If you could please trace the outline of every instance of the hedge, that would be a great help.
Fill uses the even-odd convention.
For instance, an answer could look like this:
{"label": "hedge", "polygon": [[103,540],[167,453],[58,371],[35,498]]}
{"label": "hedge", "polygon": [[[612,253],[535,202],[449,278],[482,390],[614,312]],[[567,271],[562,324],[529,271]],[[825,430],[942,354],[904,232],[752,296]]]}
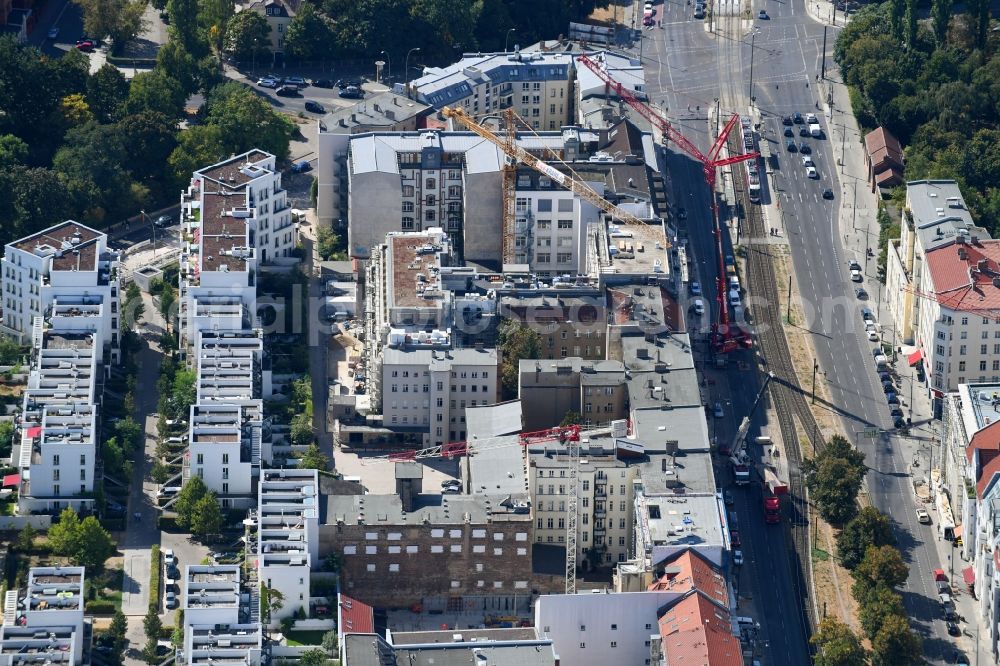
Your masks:
{"label": "hedge", "polygon": [[151,549],[150,582],[149,606],[159,612],[160,604],[161,558],[161,550],[159,544],[154,544]]}
{"label": "hedge", "polygon": [[133,66],[137,68],[145,68],[150,69],[155,67],[156,63],[156,59],[144,58],[136,58],[117,56],[109,54],[106,59],[108,63],[120,67],[128,67]]}
{"label": "hedge", "polygon": [[102,615],[112,615],[116,610],[114,602],[105,600],[92,600],[85,603],[85,611],[87,614]]}
{"label": "hedge", "polygon": [[161,515],[158,519],[158,528],[164,531],[171,532],[175,532],[179,531],[179,527],[177,525],[175,517]]}

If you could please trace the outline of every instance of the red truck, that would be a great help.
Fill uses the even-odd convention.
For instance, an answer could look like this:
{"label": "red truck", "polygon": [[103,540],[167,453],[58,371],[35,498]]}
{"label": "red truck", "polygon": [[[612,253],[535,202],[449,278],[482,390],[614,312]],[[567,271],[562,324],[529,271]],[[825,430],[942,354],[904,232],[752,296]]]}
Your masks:
{"label": "red truck", "polygon": [[780,522],[780,498],[774,495],[769,495],[764,498],[763,503],[765,523],[768,524],[776,524]]}

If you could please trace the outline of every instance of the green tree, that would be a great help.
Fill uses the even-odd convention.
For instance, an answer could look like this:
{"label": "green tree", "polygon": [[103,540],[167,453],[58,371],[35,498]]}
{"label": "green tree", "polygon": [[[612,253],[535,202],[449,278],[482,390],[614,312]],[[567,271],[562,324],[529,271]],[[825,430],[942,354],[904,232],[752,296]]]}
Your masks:
{"label": "green tree", "polygon": [[812,459],[805,459],[802,466],[806,476],[806,483],[811,499],[825,520],[835,525],[841,525],[854,516],[857,511],[856,499],[867,468],[864,462],[864,454],[853,448],[845,438],[835,434],[820,454]]}
{"label": "green tree", "polygon": [[931,10],[933,30],[937,44],[941,46],[946,44],[953,3],[953,0],[933,0]]}
{"label": "green tree", "polygon": [[9,457],[12,451],[12,447],[14,432],[14,427],[12,421],[0,421],[0,457]]}
{"label": "green tree", "polygon": [[300,656],[299,664],[302,666],[325,666],[328,658],[327,654],[324,650],[315,648],[303,652]]}
{"label": "green tree", "polygon": [[859,620],[866,636],[872,639],[876,636],[887,618],[894,615],[905,617],[906,613],[903,604],[902,597],[895,591],[883,585],[879,585],[866,593],[864,601],[859,608]]}
{"label": "green tree", "polygon": [[815,666],[867,666],[867,654],[858,636],[853,632],[849,626],[832,617],[828,617],[822,621],[810,640],[816,650],[814,661]]}
{"label": "green tree", "polygon": [[183,529],[189,529],[192,523],[193,515],[199,501],[208,494],[208,490],[204,482],[200,476],[192,475],[182,488],[178,495],[173,507],[177,515],[176,521],[177,525]]}
{"label": "green tree", "polygon": [[172,406],[175,418],[187,418],[191,405],[194,404],[197,397],[197,373],[192,369],[183,369],[177,371],[174,376]]}
{"label": "green tree", "polygon": [[[280,159],[287,158],[290,140],[296,130],[295,125],[287,118],[274,110],[270,104],[247,87],[237,82],[229,82],[213,89],[208,100],[208,122],[221,130],[221,137],[226,150],[237,154],[256,147],[276,155]],[[258,15],[254,12],[240,12],[234,20],[244,13]]]}
{"label": "green tree", "polygon": [[205,49],[205,44],[202,40],[198,28],[198,16],[199,4],[198,0],[167,0],[166,9],[170,17],[169,33],[171,42],[174,42],[186,52],[202,54]]}
{"label": "green tree", "polygon": [[974,38],[976,48],[981,49],[985,48],[987,44],[990,26],[991,14],[991,5],[989,0],[971,0],[967,5],[974,29]]}
{"label": "green tree", "polygon": [[842,565],[849,570],[854,569],[862,560],[869,546],[895,545],[896,541],[890,522],[886,516],[873,507],[863,507],[857,516],[848,522],[837,537],[837,551]]}
{"label": "green tree", "polygon": [[105,561],[115,553],[115,543],[110,534],[101,525],[97,518],[93,516],[88,516],[79,523],[77,547],[73,555],[73,559],[77,565],[86,567],[88,571],[99,572],[104,568]]}
{"label": "green tree", "polygon": [[917,44],[919,11],[918,0],[906,0],[905,27],[905,39],[906,45],[910,48],[916,48]]}
{"label": "green tree", "polygon": [[338,639],[336,631],[328,631],[323,634],[321,641],[321,645],[323,649],[327,654],[332,656],[337,654],[338,648]]}
{"label": "green tree", "polygon": [[175,317],[174,307],[176,303],[176,298],[175,291],[172,286],[166,285],[159,298],[159,304],[158,308],[161,315],[166,323],[169,330]]}
{"label": "green tree", "polygon": [[872,641],[872,666],[914,666],[924,663],[922,655],[922,646],[920,638],[910,629],[908,619],[898,615],[890,615],[885,619],[879,632]]}
{"label": "green tree", "polygon": [[37,530],[28,523],[25,527],[20,530],[14,545],[17,550],[22,553],[30,553],[34,548],[34,542],[37,535]]}
{"label": "green tree", "polygon": [[29,149],[26,143],[18,137],[12,134],[0,136],[0,164],[6,165],[23,164],[27,160],[29,153]]}
{"label": "green tree", "polygon": [[108,630],[108,635],[111,641],[112,654],[118,654],[123,653],[126,645],[127,619],[123,612],[119,609],[114,614]]}
{"label": "green tree", "polygon": [[116,49],[120,49],[124,44],[134,39],[145,27],[143,16],[146,4],[146,0],[73,0],[82,9],[84,16],[84,29],[87,34],[99,39],[110,37],[114,43]]}
{"label": "green tree", "polygon": [[302,3],[296,14],[290,22],[285,33],[285,44],[287,52],[294,58],[300,60],[318,60],[330,57],[334,38],[330,20],[315,9],[311,3]]}
{"label": "green tree", "polygon": [[270,623],[273,615],[281,610],[285,599],[283,593],[279,590],[262,584],[260,590],[260,611],[265,623]]}
{"label": "green tree", "polygon": [[80,522],[76,512],[72,507],[67,507],[60,513],[59,521],[51,526],[48,531],[48,541],[54,553],[61,555],[71,555],[76,552],[79,545],[79,530]]}
{"label": "green tree", "polygon": [[902,41],[904,38],[903,24],[906,16],[907,6],[906,0],[890,0],[890,26],[892,34],[897,40]]}
{"label": "green tree", "polygon": [[229,0],[200,0],[199,5],[199,11],[198,18],[199,24],[211,47],[217,51],[221,51],[227,26],[234,13],[234,4]]}
{"label": "green tree", "polygon": [[126,451],[136,448],[142,444],[143,431],[141,426],[135,421],[131,414],[125,414],[127,415],[115,424],[115,430],[116,434]]}
{"label": "green tree", "polygon": [[519,361],[523,359],[536,359],[540,358],[541,340],[540,335],[535,331],[527,326],[513,319],[504,319],[501,323],[498,330],[498,350],[500,354],[500,365],[502,400],[510,400],[517,397],[519,381]]}
{"label": "green tree", "polygon": [[127,452],[116,437],[111,437],[102,444],[102,458],[106,474],[114,476],[129,476],[123,472],[126,472]]}
{"label": "green tree", "polygon": [[331,228],[324,226],[319,229],[317,233],[317,252],[322,260],[337,260],[335,259],[346,257],[346,240],[343,235],[336,232]]}
{"label": "green tree", "polygon": [[6,243],[50,226],[61,220],[69,219],[77,209],[73,194],[59,174],[49,169],[13,165],[5,169],[0,165],[0,242]]}
{"label": "green tree", "polygon": [[852,573],[855,580],[855,589],[862,590],[861,594],[855,593],[855,597],[861,602],[867,592],[879,586],[884,586],[888,588],[896,588],[903,584],[908,577],[908,568],[902,557],[901,553],[894,547],[886,545],[880,547],[870,546],[866,552],[865,556]]}
{"label": "green tree", "polygon": [[299,467],[306,469],[315,469],[321,471],[327,470],[329,465],[329,459],[319,448],[317,444],[313,443],[306,450],[299,459]]}
{"label": "green tree", "polygon": [[168,160],[174,188],[179,188],[190,181],[192,172],[208,164],[213,164],[226,155],[221,129],[213,125],[197,125],[182,132],[178,138],[178,145],[171,154]]}
{"label": "green tree", "polygon": [[122,165],[135,179],[156,187],[158,194],[166,194],[162,181],[169,156],[177,146],[177,124],[175,119],[157,111],[145,111],[126,116],[116,124],[122,136],[128,137],[129,150],[124,152]]}
{"label": "green tree", "polygon": [[150,471],[150,477],[156,484],[164,484],[170,476],[170,469],[161,461],[156,459]]}
{"label": "green tree", "polygon": [[583,419],[582,415],[578,412],[570,410],[572,411],[567,411],[559,425],[564,426],[577,425],[582,423]]}
{"label": "green tree", "polygon": [[117,119],[129,93],[129,82],[118,68],[106,62],[99,70],[87,78],[86,89],[87,100],[90,108],[100,123],[110,123]]}
{"label": "green tree", "polygon": [[239,12],[230,19],[227,24],[223,46],[224,51],[240,61],[248,61],[255,57],[258,61],[263,62],[264,56],[270,54],[270,34],[271,28],[264,16],[254,11],[249,10]]}
{"label": "green tree", "polygon": [[190,528],[193,533],[203,537],[220,532],[223,521],[222,513],[218,501],[214,492],[209,492],[196,501],[190,520]]}
{"label": "green tree", "polygon": [[146,111],[153,111],[161,113],[170,118],[176,119],[182,117],[187,96],[179,81],[161,71],[154,70],[136,74],[132,80],[128,98],[125,105],[125,111],[130,114],[137,114]]}
{"label": "green tree", "polygon": [[159,617],[158,609],[151,604],[143,621],[144,632],[147,638],[155,642],[159,639],[160,634],[162,627],[162,622]]}

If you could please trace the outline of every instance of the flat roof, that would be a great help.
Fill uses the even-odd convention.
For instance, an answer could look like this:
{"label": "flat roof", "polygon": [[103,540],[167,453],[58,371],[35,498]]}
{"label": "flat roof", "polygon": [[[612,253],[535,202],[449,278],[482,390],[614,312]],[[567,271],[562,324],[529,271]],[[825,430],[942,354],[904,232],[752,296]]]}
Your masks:
{"label": "flat roof", "polygon": [[498,641],[481,640],[476,642],[413,644],[402,647],[393,647],[377,634],[347,634],[344,640],[344,663],[350,666],[467,666],[485,662],[493,666],[553,666],[557,663],[551,640],[520,640]]}
{"label": "flat roof", "polygon": [[975,235],[982,239],[990,238],[989,232],[981,227],[977,227],[965,202],[957,183],[951,180],[920,180],[907,182],[907,203],[914,226],[925,251],[952,240],[960,233]]}
{"label": "flat roof", "polygon": [[646,494],[645,485],[649,475],[643,475],[644,489],[639,508],[645,513],[639,517],[648,530],[651,546],[686,546],[690,547],[709,546],[721,546],[724,540],[719,504],[720,500],[714,494]]}
{"label": "flat roof", "polygon": [[434,233],[390,235],[387,239],[391,261],[391,292],[388,307],[411,308],[425,307],[430,308],[440,307],[440,298],[426,295],[434,293],[440,294],[437,277],[441,264],[441,253],[447,251],[447,245],[441,243],[441,235]]}
{"label": "flat roof", "polygon": [[[528,491],[524,468],[524,454],[518,435],[511,435],[490,440],[490,446],[484,447],[468,458],[471,493],[476,494],[498,494],[525,495]],[[520,420],[516,425],[520,430]],[[470,442],[475,439],[470,435]]]}
{"label": "flat roof", "polygon": [[390,365],[427,365],[437,369],[444,369],[451,366],[472,365],[496,365],[498,358],[497,350],[493,348],[476,349],[472,348],[446,349],[435,349],[427,347],[386,347],[383,352],[383,369]]}
{"label": "flat roof", "polygon": [[[391,633],[392,644],[396,647],[417,644],[449,643],[475,641],[530,641],[537,640],[535,628],[531,627],[516,627],[512,628],[458,629],[451,630],[396,632]],[[461,641],[454,640],[457,635],[461,635]]]}
{"label": "flat roof", "polygon": [[574,54],[561,52],[527,52],[516,51],[485,54],[466,54],[458,61],[442,68],[426,67],[422,76],[410,82],[417,94],[439,108],[471,95],[473,86],[488,82],[493,85],[519,81],[569,80],[569,71],[574,69]]}
{"label": "flat roof", "polygon": [[[605,237],[610,245],[619,251],[611,257],[611,265],[615,272],[633,275],[654,275],[665,277],[670,274],[670,266],[668,252],[663,243],[665,238],[665,226],[661,220],[645,225],[623,225],[608,221],[608,231]],[[649,202],[635,206],[625,203],[618,203],[619,207],[643,219],[652,213]],[[631,234],[627,237],[615,237],[612,227],[616,227],[622,232]],[[620,251],[624,244],[625,252]],[[656,249],[659,242],[661,249]]]}
{"label": "flat roof", "polygon": [[502,506],[501,502],[507,499],[508,494],[460,495],[422,494],[416,496],[414,510],[407,512],[403,511],[401,498],[397,495],[327,495],[326,524],[336,524],[339,520],[349,525],[365,524],[373,527],[399,525],[423,526],[425,517],[431,525],[458,525],[468,523],[483,524],[488,520],[531,521],[530,512],[517,513]]}
{"label": "flat roof", "polygon": [[67,220],[13,242],[9,245],[26,252],[32,252],[44,257],[54,253],[60,249],[71,249],[79,245],[88,243],[105,234],[72,220]]}
{"label": "flat roof", "polygon": [[260,167],[258,163],[274,158],[274,156],[258,149],[254,149],[242,154],[234,156],[210,166],[206,167],[195,172],[207,179],[220,184],[229,189],[237,189],[258,178],[271,172],[270,170]]}
{"label": "flat roof", "polygon": [[364,100],[353,106],[347,107],[339,107],[322,117],[320,133],[351,133],[365,131],[378,127],[390,127],[429,112],[432,107],[419,101],[390,91],[386,91]]}
{"label": "flat roof", "polygon": [[521,430],[522,414],[520,399],[491,405],[472,407],[467,407],[465,411],[468,439],[479,439],[517,433]]}

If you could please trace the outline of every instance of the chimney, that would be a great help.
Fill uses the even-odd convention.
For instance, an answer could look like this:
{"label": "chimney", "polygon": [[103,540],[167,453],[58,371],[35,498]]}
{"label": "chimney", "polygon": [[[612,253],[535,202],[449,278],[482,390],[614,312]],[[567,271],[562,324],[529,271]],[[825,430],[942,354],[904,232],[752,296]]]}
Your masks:
{"label": "chimney", "polygon": [[357,121],[356,114],[352,113],[350,117],[352,123],[357,123]]}
{"label": "chimney", "polygon": [[396,106],[400,106],[398,98],[394,96],[392,99],[393,103]]}
{"label": "chimney", "polygon": [[965,261],[968,257],[967,252],[963,247],[959,247],[958,250],[958,255],[959,259]]}
{"label": "chimney", "polygon": [[977,261],[977,266],[978,270],[982,273],[986,273],[988,270],[988,260],[984,258]]}
{"label": "chimney", "polygon": [[376,103],[372,105],[374,106],[373,107],[376,112],[381,112],[381,110],[380,106]]}

